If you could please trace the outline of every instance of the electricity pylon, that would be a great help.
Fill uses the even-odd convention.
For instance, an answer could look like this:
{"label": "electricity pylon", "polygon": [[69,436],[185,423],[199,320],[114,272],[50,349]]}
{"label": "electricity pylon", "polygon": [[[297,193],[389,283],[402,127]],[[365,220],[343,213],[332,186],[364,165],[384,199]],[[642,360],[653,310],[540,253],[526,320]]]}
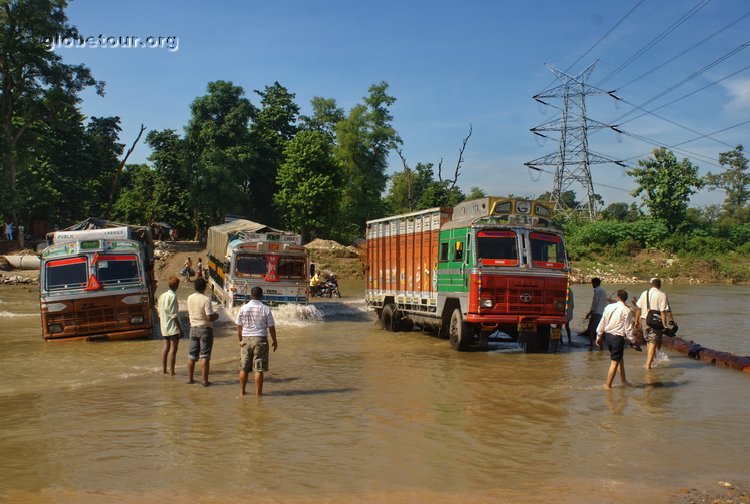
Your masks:
{"label": "electricity pylon", "polygon": [[[545,138],[549,138],[544,132],[553,131],[560,132],[558,151],[525,163],[530,169],[542,171],[539,166],[556,166],[551,200],[555,205],[555,210],[569,214],[576,212],[581,212],[590,219],[595,219],[599,197],[594,191],[589,165],[599,163],[621,163],[590,152],[588,146],[588,132],[595,129],[610,128],[610,126],[590,119],[586,116],[586,95],[608,94],[617,99],[613,93],[588,85],[586,81],[592,72],[596,62],[574,77],[551,66],[547,66],[562,84],[534,96],[535,100],[545,105],[551,105],[542,99],[562,98],[561,117],[531,129],[534,134]],[[583,186],[585,195],[577,208],[568,208],[561,195],[575,186]]]}

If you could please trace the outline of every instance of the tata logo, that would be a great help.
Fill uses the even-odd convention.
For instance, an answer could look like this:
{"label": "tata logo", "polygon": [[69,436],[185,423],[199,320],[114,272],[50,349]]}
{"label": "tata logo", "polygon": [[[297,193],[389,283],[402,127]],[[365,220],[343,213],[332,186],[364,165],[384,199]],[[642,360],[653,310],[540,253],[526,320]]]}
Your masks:
{"label": "tata logo", "polygon": [[527,303],[531,302],[532,298],[532,295],[529,293],[523,293],[519,295],[520,299],[523,303]]}

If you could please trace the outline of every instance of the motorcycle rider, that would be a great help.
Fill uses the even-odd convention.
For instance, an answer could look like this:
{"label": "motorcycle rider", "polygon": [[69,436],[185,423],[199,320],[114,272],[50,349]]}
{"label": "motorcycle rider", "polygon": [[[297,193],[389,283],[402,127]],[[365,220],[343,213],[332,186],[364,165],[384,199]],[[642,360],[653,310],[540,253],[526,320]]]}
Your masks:
{"label": "motorcycle rider", "polygon": [[314,296],[318,289],[321,283],[320,277],[319,276],[317,270],[316,270],[310,280],[309,285],[310,289],[310,293]]}

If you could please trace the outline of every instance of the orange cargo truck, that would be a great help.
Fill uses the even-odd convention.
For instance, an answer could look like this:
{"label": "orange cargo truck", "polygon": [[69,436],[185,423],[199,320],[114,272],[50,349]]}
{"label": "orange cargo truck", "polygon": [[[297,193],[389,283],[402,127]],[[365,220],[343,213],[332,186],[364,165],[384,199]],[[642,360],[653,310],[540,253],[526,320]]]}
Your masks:
{"label": "orange cargo truck", "polygon": [[487,348],[492,339],[516,342],[529,352],[556,350],[559,343],[561,325],[565,324],[565,307],[568,282],[568,264],[562,231],[553,225],[551,203],[542,201],[489,197],[461,203],[454,208],[436,208],[368,221],[366,235],[367,260],[366,301],[377,313],[384,328],[391,331],[410,330],[416,325],[449,339],[453,349]]}

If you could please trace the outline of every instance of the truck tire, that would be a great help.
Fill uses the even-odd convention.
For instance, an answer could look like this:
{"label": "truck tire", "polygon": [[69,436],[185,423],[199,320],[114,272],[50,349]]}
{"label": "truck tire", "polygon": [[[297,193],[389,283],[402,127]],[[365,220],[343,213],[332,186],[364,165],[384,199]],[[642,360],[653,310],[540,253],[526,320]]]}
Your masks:
{"label": "truck tire", "polygon": [[452,348],[457,351],[466,351],[469,345],[470,336],[470,331],[466,323],[464,322],[460,308],[456,307],[451,316],[449,327],[449,340]]}
{"label": "truck tire", "polygon": [[397,316],[397,309],[394,303],[389,303],[384,306],[382,310],[381,317],[381,325],[385,330],[393,332],[398,332],[399,326]]}
{"label": "truck tire", "polygon": [[519,343],[525,351],[527,353],[546,353],[549,351],[550,339],[550,325],[545,326],[539,326],[536,333],[526,333],[519,336]]}

